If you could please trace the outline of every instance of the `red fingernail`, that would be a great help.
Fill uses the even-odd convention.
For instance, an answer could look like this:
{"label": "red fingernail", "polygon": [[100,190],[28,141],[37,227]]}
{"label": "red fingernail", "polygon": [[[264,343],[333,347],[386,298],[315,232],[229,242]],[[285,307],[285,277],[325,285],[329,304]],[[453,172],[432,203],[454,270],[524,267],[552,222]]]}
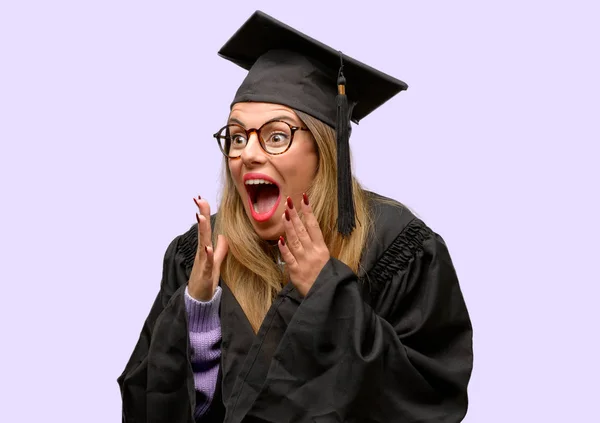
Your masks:
{"label": "red fingernail", "polygon": [[200,214],[196,213],[196,218],[198,223],[200,223],[200,220],[199,215]]}
{"label": "red fingernail", "polygon": [[306,193],[303,193],[303,200],[306,206],[307,205],[308,207],[309,203],[308,197]]}
{"label": "red fingernail", "polygon": [[201,196],[199,194],[198,196],[198,200],[201,200]]}
{"label": "red fingernail", "polygon": [[285,246],[285,241],[283,237],[281,235],[279,239],[279,240],[282,246]]}
{"label": "red fingernail", "polygon": [[293,209],[293,203],[291,197],[288,196],[287,199],[287,206],[291,209]]}
{"label": "red fingernail", "polygon": [[289,221],[290,221],[290,216],[288,211],[287,208],[284,212],[286,220]]}

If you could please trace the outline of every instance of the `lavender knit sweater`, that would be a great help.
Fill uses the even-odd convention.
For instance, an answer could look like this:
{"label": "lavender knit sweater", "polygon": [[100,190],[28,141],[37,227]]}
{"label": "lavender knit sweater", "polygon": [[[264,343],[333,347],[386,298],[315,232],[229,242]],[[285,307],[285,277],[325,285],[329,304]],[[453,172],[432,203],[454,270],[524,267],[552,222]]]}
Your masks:
{"label": "lavender knit sweater", "polygon": [[198,301],[190,296],[186,286],[185,295],[185,304],[188,316],[190,341],[192,349],[192,365],[196,390],[204,394],[206,402],[196,404],[195,417],[197,418],[206,413],[210,406],[215,392],[219,368],[221,332],[219,309],[222,289],[218,286],[213,297],[209,302]]}

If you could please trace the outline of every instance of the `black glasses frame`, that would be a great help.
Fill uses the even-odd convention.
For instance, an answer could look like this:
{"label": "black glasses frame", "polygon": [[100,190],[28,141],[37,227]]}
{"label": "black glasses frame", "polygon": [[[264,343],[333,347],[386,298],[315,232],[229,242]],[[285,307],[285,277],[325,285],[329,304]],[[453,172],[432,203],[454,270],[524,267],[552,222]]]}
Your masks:
{"label": "black glasses frame", "polygon": [[[288,151],[292,144],[294,139],[294,135],[296,131],[309,131],[307,127],[294,126],[283,120],[274,119],[266,122],[258,128],[254,128],[246,129],[242,126],[238,124],[228,124],[219,129],[213,136],[217,142],[220,150],[228,159],[237,159],[242,157],[240,156],[230,157],[224,150],[221,144],[221,140],[225,141],[231,141],[231,136],[224,136],[220,135],[228,126],[237,126],[246,132],[246,138],[249,142],[251,133],[256,133],[260,146],[267,154],[275,156],[276,155],[280,155]],[[286,124],[291,130],[290,141],[286,149],[278,153],[272,153],[267,150],[260,133],[263,127],[274,122],[280,122]]]}

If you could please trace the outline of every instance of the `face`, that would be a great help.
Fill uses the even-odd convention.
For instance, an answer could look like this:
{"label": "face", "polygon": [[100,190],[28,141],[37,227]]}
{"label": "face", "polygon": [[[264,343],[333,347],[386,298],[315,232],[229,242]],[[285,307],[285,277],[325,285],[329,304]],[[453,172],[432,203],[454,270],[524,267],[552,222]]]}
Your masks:
{"label": "face", "polygon": [[[228,159],[229,169],[237,190],[242,200],[247,214],[257,234],[264,240],[275,240],[284,233],[282,221],[287,196],[291,196],[295,207],[299,206],[303,194],[310,187],[317,169],[318,157],[315,143],[310,132],[298,130],[294,133],[292,145],[285,153],[278,155],[271,155],[264,151],[260,144],[256,132],[252,133],[239,158]],[[306,127],[293,110],[285,106],[275,104],[250,102],[234,104],[229,117],[229,124],[239,124],[246,129],[259,128],[265,123],[275,119],[284,121],[293,126]]]}

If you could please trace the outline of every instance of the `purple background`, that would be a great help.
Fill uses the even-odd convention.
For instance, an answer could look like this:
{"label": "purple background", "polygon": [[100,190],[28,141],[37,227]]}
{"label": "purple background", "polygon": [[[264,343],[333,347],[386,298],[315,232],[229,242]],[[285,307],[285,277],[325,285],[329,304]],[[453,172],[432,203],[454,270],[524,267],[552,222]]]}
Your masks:
{"label": "purple background", "polygon": [[159,285],[163,254],[170,240],[194,223],[192,196],[200,194],[216,206],[221,157],[211,134],[225,121],[230,101],[245,72],[216,56],[217,50],[257,7],[358,59],[406,81],[411,87],[353,129],[354,172],[366,187],[404,202],[447,239],[475,327],[475,361],[467,422],[586,422],[598,417],[598,309],[598,163],[600,80],[598,2],[512,1],[395,2],[369,1],[367,7],[349,6],[347,2],[214,2],[207,6],[198,1],[3,1],[0,7],[0,140],[2,303],[0,308],[2,401],[0,421],[120,422],[120,398],[116,379],[128,359]]}

